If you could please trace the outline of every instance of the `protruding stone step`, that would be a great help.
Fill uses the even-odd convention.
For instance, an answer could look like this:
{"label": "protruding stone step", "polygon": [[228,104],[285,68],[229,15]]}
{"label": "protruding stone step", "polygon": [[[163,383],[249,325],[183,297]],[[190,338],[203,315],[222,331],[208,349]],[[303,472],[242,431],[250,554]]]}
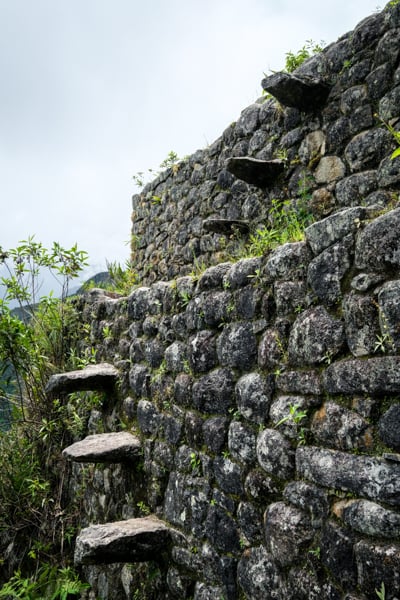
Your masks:
{"label": "protruding stone step", "polygon": [[88,436],[82,440],[75,443],[64,449],[62,454],[68,459],[75,462],[86,463],[117,463],[134,461],[142,455],[142,449],[140,441],[136,436],[128,432],[113,432],[111,433],[97,434]]}
{"label": "protruding stone step", "polygon": [[311,112],[324,105],[328,97],[331,87],[320,80],[309,77],[302,77],[301,79],[292,74],[280,72],[263,79],[262,84],[263,89],[269,93],[285,106],[294,107],[306,112]]}
{"label": "protruding stone step", "polygon": [[267,161],[253,158],[251,157],[232,157],[227,160],[225,166],[227,170],[238,178],[248,183],[261,188],[264,188],[274,182],[284,170],[285,166],[284,161],[276,159]]}
{"label": "protruding stone step", "polygon": [[231,234],[236,230],[240,231],[244,233],[248,233],[250,226],[248,221],[232,219],[219,219],[209,218],[203,221],[203,227],[204,231],[217,233],[224,234]]}
{"label": "protruding stone step", "polygon": [[118,375],[118,371],[113,365],[106,363],[101,363],[96,365],[89,365],[83,369],[59,374],[52,375],[47,383],[46,390],[47,395],[52,396],[62,393],[66,394],[78,391],[106,391],[112,389],[116,384]]}
{"label": "protruding stone step", "polygon": [[172,530],[162,521],[152,515],[147,517],[90,526],[82,530],[76,541],[74,559],[75,565],[88,564],[102,564],[140,562],[158,559],[161,552],[168,551],[168,547],[172,541]]}

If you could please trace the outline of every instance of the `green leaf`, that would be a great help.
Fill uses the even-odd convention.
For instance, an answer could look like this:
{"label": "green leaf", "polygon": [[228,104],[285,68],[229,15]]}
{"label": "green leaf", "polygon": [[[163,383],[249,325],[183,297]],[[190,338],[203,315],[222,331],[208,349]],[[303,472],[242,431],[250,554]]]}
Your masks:
{"label": "green leaf", "polygon": [[400,156],[400,147],[398,148],[392,153],[391,158],[392,160],[397,157]]}

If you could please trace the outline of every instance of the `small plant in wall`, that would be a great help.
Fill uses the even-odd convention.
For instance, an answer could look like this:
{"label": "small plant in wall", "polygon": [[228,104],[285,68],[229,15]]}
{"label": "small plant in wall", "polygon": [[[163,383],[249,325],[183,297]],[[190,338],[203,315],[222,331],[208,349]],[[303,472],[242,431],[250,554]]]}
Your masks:
{"label": "small plant in wall", "polygon": [[[307,410],[302,410],[299,404],[289,405],[289,413],[282,418],[275,424],[275,429],[282,425],[288,422],[293,422],[297,427],[307,416]],[[299,445],[304,445],[306,442],[306,429],[302,426],[298,431],[297,436]]]}
{"label": "small plant in wall", "polygon": [[200,470],[201,465],[201,461],[200,459],[195,452],[191,452],[190,457],[190,461],[191,469],[193,474],[198,474]]}
{"label": "small plant in wall", "polygon": [[[155,178],[160,175],[163,170],[167,169],[171,169],[173,175],[177,175],[181,161],[177,153],[171,150],[167,155],[165,159],[161,162],[158,169],[148,168],[147,170],[147,174],[143,171],[139,171],[131,177],[138,188],[142,188],[148,181],[148,178]],[[152,196],[152,201],[157,204],[162,202],[162,198],[156,196]]]}
{"label": "small plant in wall", "polygon": [[386,600],[386,596],[385,585],[382,581],[380,589],[375,589],[375,592],[379,600]]}
{"label": "small plant in wall", "polygon": [[379,119],[382,124],[388,129],[397,145],[397,147],[393,152],[391,155],[392,160],[400,156],[400,131],[398,131],[394,128],[392,124],[383,120],[379,118],[379,115],[375,114],[375,117]]}
{"label": "small plant in wall", "polygon": [[290,51],[286,53],[285,68],[284,70],[289,73],[291,73],[295,70],[306,60],[312,56],[322,51],[326,42],[322,41],[318,44],[311,39],[306,41],[302,48],[296,52]]}

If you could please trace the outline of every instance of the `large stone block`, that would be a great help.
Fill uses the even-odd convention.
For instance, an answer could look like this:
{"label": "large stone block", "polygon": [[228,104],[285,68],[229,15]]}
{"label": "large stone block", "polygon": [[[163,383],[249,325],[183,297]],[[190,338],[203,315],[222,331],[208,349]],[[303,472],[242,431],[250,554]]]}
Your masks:
{"label": "large stone block", "polygon": [[389,544],[382,544],[366,541],[359,541],[354,548],[358,574],[358,583],[362,592],[365,593],[368,600],[374,600],[376,596],[375,589],[381,590],[381,584],[384,583],[385,589],[385,599],[394,600],[398,598],[400,586],[400,549],[399,545]]}
{"label": "large stone block", "polygon": [[365,170],[378,166],[380,162],[386,155],[390,154],[391,149],[393,149],[393,140],[390,133],[384,129],[371,129],[356,135],[347,146],[345,150],[345,156],[352,172]]}
{"label": "large stone block", "polygon": [[234,397],[234,379],[232,371],[228,369],[217,369],[203,376],[194,383],[193,388],[193,401],[194,407],[201,411],[206,413],[227,414],[230,407],[232,406]]}
{"label": "large stone block", "polygon": [[334,514],[341,519],[354,530],[365,535],[373,537],[395,539],[400,537],[400,514],[392,510],[388,510],[376,503],[368,500],[348,500],[335,503],[333,510]]}
{"label": "large stone block", "polygon": [[296,453],[296,465],[298,475],[323,487],[332,488],[354,493],[360,496],[379,501],[396,506],[400,506],[400,463],[392,462],[378,457],[363,455],[353,455],[342,452],[314,447],[298,447]]}
{"label": "large stone block", "polygon": [[217,352],[220,364],[227,367],[236,368],[242,370],[248,370],[255,362],[257,355],[257,341],[251,323],[232,323],[224,327],[222,332],[217,340]]}
{"label": "large stone block", "polygon": [[305,364],[309,365],[321,363],[322,361],[330,359],[338,353],[344,344],[344,330],[342,322],[331,317],[324,307],[318,306],[319,307],[309,309],[300,314],[293,326],[289,338],[288,350],[289,354],[289,360],[291,364],[301,366]]}
{"label": "large stone block", "polygon": [[76,541],[74,560],[76,565],[89,564],[103,564],[123,562],[140,562],[153,560],[155,555],[168,549],[168,545],[172,544],[171,530],[166,524],[154,516],[130,520],[94,525],[82,530]]}
{"label": "large stone block", "polygon": [[307,514],[295,507],[286,505],[284,502],[277,502],[269,506],[264,515],[265,527],[265,543],[275,562],[282,567],[286,567],[297,562],[302,556],[304,548],[308,546],[314,535],[310,520]]}
{"label": "large stone block", "polygon": [[232,422],[229,428],[228,439],[228,445],[230,453],[235,460],[248,464],[255,462],[256,458],[256,440],[254,431],[249,426],[237,421],[232,421]]}
{"label": "large stone block", "polygon": [[282,590],[283,582],[282,578],[271,554],[262,545],[245,551],[240,560],[238,566],[238,582],[245,595],[248,600],[265,600],[269,598],[277,600],[283,597],[280,594]]}
{"label": "large stone block", "polygon": [[294,472],[294,451],[289,441],[280,433],[273,429],[265,429],[258,435],[256,448],[258,461],[261,467],[268,473],[280,478],[285,479],[290,478]]}
{"label": "large stone block", "polygon": [[325,250],[310,262],[308,270],[308,282],[314,293],[323,304],[332,305],[340,300],[342,293],[341,284],[344,277],[350,268],[352,262],[354,241],[352,234]]}
{"label": "large stone block", "polygon": [[356,206],[363,202],[369,194],[376,190],[377,186],[377,176],[376,171],[372,170],[359,173],[357,173],[343,179],[337,183],[335,192],[337,201],[340,206]]}
{"label": "large stone block", "polygon": [[106,363],[87,365],[84,369],[57,374],[51,376],[46,386],[46,394],[50,396],[55,396],[58,394],[67,394],[78,391],[83,391],[87,390],[92,391],[112,391],[117,382],[118,376],[118,371],[113,365]]}
{"label": "large stone block", "polygon": [[317,442],[328,447],[341,450],[366,449],[372,446],[373,437],[371,429],[368,422],[357,413],[335,403],[327,401],[315,414],[312,421],[311,430]]}
{"label": "large stone block", "polygon": [[326,83],[318,79],[303,75],[302,77],[283,72],[278,72],[266,78],[262,81],[263,88],[272,95],[285,106],[295,107],[302,111],[311,112],[324,105],[328,97],[330,90],[330,86]]}
{"label": "large stone block", "polygon": [[383,415],[379,421],[378,426],[378,433],[380,438],[384,444],[400,452],[400,404],[396,403],[391,406]]}
{"label": "large stone block", "polygon": [[346,340],[352,354],[356,357],[364,356],[374,353],[377,336],[380,332],[378,318],[378,311],[376,306],[376,302],[372,296],[363,296],[356,294],[349,294],[344,298],[343,305],[343,312],[345,323]]}
{"label": "large stone block", "polygon": [[312,257],[310,250],[305,242],[296,242],[282,245],[272,252],[266,263],[266,274],[272,279],[288,280],[301,279],[305,277],[307,271],[307,267]]}
{"label": "large stone block", "polygon": [[375,357],[363,360],[357,359],[340,361],[330,365],[324,372],[324,384],[327,392],[333,394],[346,394],[363,393],[381,396],[390,393],[400,393],[400,357],[394,356],[385,356],[383,357]]}
{"label": "large stone block", "polygon": [[128,462],[136,460],[142,455],[142,448],[140,440],[134,435],[126,431],[115,432],[91,435],[78,442],[75,443],[63,450],[63,455],[67,458],[76,462],[109,463]]}
{"label": "large stone block", "polygon": [[315,255],[320,253],[327,248],[342,239],[349,234],[356,231],[360,225],[360,220],[365,217],[365,209],[362,207],[355,207],[342,210],[338,212],[312,224],[305,229],[305,236]]}
{"label": "large stone block", "polygon": [[345,527],[341,527],[336,523],[332,521],[327,521],[323,528],[321,538],[321,561],[324,567],[327,568],[337,582],[346,589],[352,589],[355,587],[357,580],[356,564],[354,554],[354,544],[356,540],[354,533]]}
{"label": "large stone block", "polygon": [[397,268],[400,266],[400,207],[382,215],[367,225],[359,235],[356,242],[355,259],[355,264],[358,269],[382,270]]}

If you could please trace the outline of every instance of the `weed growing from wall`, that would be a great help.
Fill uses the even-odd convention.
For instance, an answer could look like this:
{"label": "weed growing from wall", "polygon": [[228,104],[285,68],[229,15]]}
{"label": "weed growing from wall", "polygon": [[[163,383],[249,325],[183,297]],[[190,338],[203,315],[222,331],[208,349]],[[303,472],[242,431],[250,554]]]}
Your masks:
{"label": "weed growing from wall", "polygon": [[319,44],[310,39],[306,41],[302,48],[296,52],[290,51],[286,53],[285,68],[284,70],[291,74],[295,70],[306,60],[315,54],[320,52],[324,49],[325,42],[321,41]]}
{"label": "weed growing from wall", "polygon": [[295,242],[304,240],[304,229],[313,222],[313,215],[307,210],[306,202],[303,202],[301,198],[296,204],[290,200],[283,200],[273,199],[269,213],[269,224],[258,228],[255,232],[250,235],[249,242],[244,251],[244,256],[261,256],[265,254],[278,246],[288,242]]}

